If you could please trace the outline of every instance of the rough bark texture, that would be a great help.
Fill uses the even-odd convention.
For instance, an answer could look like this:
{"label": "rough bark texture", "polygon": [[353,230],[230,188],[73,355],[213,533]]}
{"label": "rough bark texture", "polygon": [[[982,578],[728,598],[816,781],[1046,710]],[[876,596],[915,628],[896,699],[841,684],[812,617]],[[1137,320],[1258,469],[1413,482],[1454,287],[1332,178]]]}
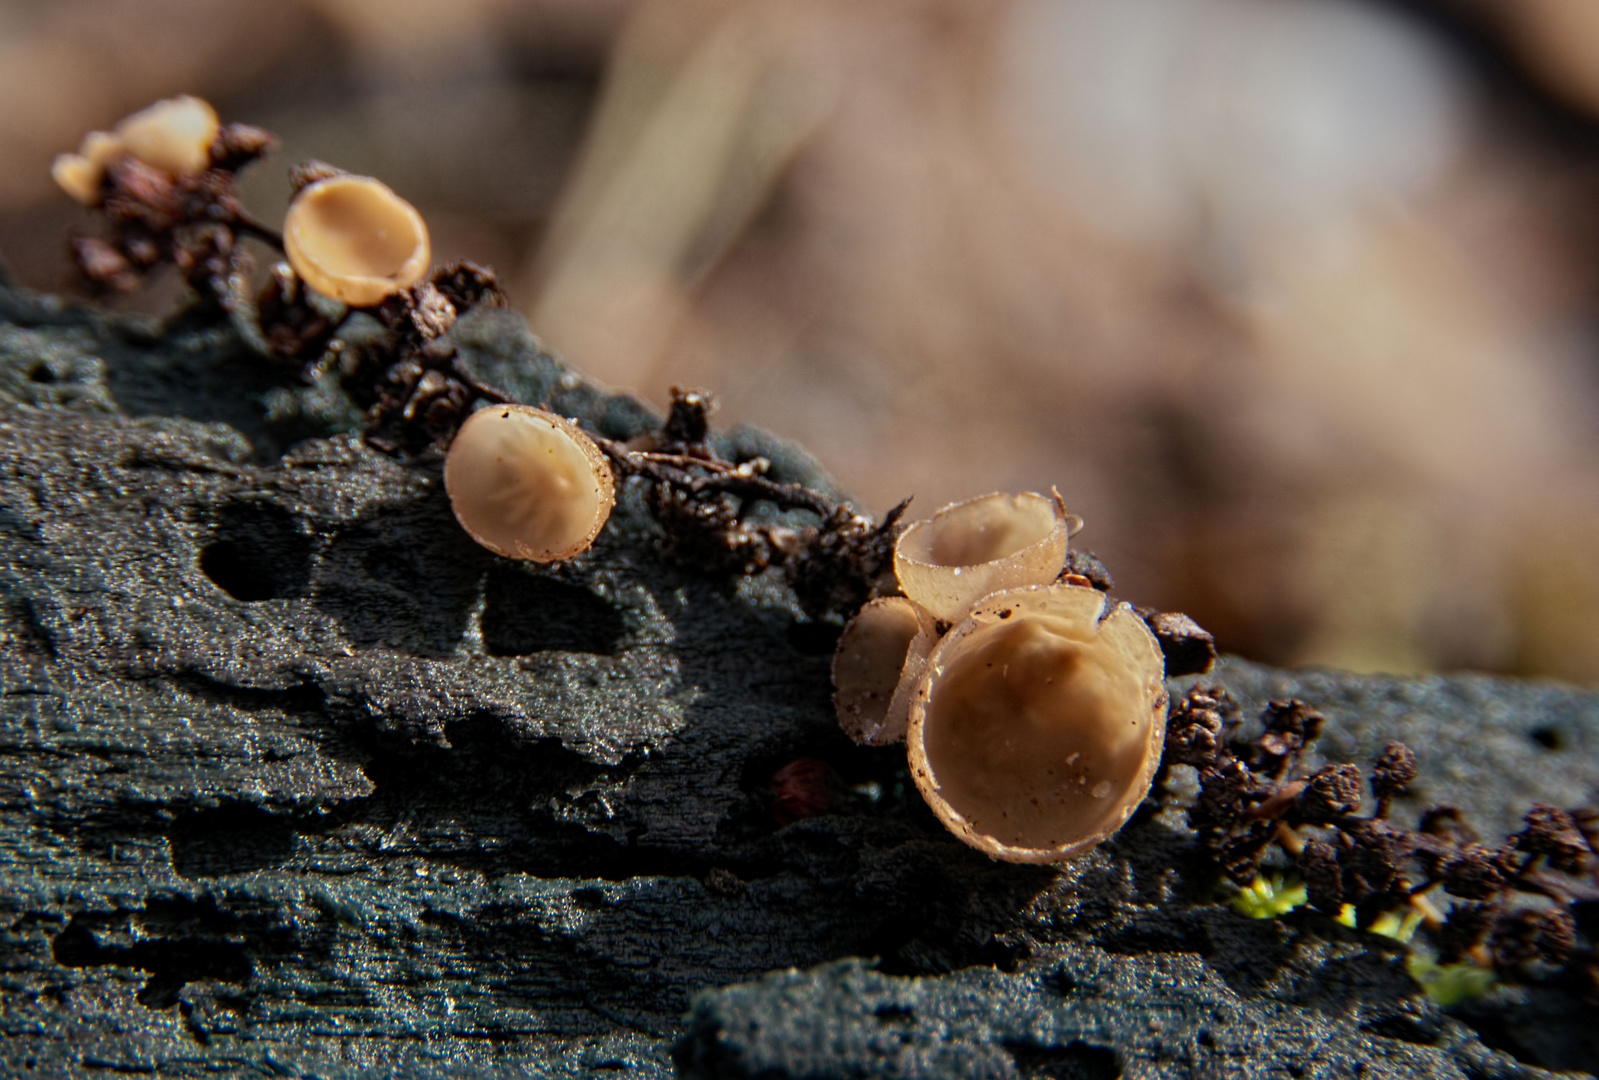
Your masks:
{"label": "rough bark texture", "polygon": [[[832,721],[827,672],[834,631],[801,621],[778,583],[717,581],[661,559],[651,525],[626,496],[595,550],[569,565],[540,569],[494,559],[454,526],[435,464],[397,464],[347,434],[355,418],[333,385],[291,389],[222,326],[176,324],[163,335],[0,287],[0,1075],[594,1075],[610,1070],[707,1076],[1333,1076],[1516,1077],[1524,1062],[1594,1069],[1599,1049],[1575,1002],[1549,991],[1503,992],[1445,1017],[1407,979],[1397,946],[1308,914],[1257,923],[1218,905],[1178,812],[1145,813],[1115,840],[1064,871],[993,864],[947,836],[915,794],[899,750],[854,748]],[[1599,695],[1472,677],[1401,680],[1274,672],[1232,660],[1216,678],[1249,702],[1296,693],[1330,714],[1322,751],[1361,760],[1397,736],[1421,759],[1416,800],[1459,802],[1485,830],[1507,830],[1534,798],[1572,806],[1599,787]],[[657,422],[635,401],[606,395],[545,354],[510,315],[466,320],[456,340],[484,379],[626,438]],[[826,760],[839,778],[830,813],[779,826],[770,778],[797,757]],[[773,457],[779,477],[826,485],[808,457],[751,431],[722,436],[725,451]]]}

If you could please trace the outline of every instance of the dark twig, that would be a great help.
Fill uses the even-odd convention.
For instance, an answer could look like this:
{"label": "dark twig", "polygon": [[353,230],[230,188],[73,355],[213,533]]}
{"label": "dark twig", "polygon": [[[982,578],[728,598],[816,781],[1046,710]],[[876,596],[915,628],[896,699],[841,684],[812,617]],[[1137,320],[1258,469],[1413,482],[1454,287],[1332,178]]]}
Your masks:
{"label": "dark twig", "polygon": [[[1205,851],[1234,883],[1250,882],[1272,847],[1281,849],[1294,861],[1314,908],[1335,915],[1352,906],[1359,925],[1370,926],[1382,915],[1424,904],[1433,916],[1432,934],[1445,964],[1471,956],[1509,979],[1553,978],[1591,1000],[1599,1000],[1599,949],[1579,931],[1578,906],[1599,903],[1599,860],[1593,844],[1599,812],[1535,804],[1527,813],[1522,830],[1497,847],[1485,847],[1452,806],[1427,810],[1413,831],[1389,821],[1394,800],[1416,779],[1415,756],[1401,743],[1389,743],[1375,759],[1368,780],[1376,804],[1370,816],[1360,816],[1362,772],[1355,764],[1329,764],[1308,775],[1298,775],[1302,757],[1321,729],[1323,718],[1299,701],[1274,701],[1265,710],[1263,732],[1250,741],[1237,736],[1237,707],[1220,687],[1197,687],[1174,707],[1168,725],[1165,764],[1188,764],[1199,769],[1200,795],[1188,813]],[[1457,899],[1441,922],[1425,897],[1437,888]],[[1552,902],[1554,907],[1519,906],[1516,894]]]}
{"label": "dark twig", "polygon": [[[781,567],[805,612],[815,618],[852,613],[869,598],[880,579],[891,570],[892,549],[908,499],[877,524],[827,495],[799,484],[777,482],[766,475],[771,464],[762,457],[734,463],[717,457],[709,442],[709,419],[715,400],[706,392],[673,388],[671,408],[661,431],[628,444],[596,436],[595,441],[610,460],[620,482],[639,481],[646,487],[645,503],[664,528],[667,550],[705,570],[750,574]],[[800,511],[816,516],[816,524],[793,525],[756,519],[754,509],[762,503],[781,511]]]}
{"label": "dark twig", "polygon": [[231,311],[237,304],[238,281],[249,278],[249,263],[238,241],[243,237],[252,237],[282,251],[281,235],[246,212],[235,191],[236,173],[268,151],[276,142],[271,134],[247,125],[224,125],[209,151],[210,166],[195,174],[173,176],[124,153],[107,164],[97,203],[108,225],[105,238],[80,238],[73,243],[73,256],[85,278],[98,290],[128,291],[137,287],[149,271],[162,264],[176,267],[206,306]]}

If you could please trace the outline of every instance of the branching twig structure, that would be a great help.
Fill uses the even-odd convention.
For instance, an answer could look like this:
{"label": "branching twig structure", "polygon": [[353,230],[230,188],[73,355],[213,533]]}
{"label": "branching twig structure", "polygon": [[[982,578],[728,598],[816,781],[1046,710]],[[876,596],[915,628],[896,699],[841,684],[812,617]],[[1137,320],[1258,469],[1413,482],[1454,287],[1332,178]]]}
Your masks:
{"label": "branching twig structure", "polygon": [[[1323,716],[1299,700],[1274,701],[1264,709],[1261,734],[1247,740],[1240,735],[1240,708],[1222,689],[1202,686],[1191,690],[1170,715],[1164,766],[1191,765],[1199,771],[1200,794],[1187,813],[1203,847],[1225,875],[1240,886],[1252,880],[1270,851],[1279,849],[1303,878],[1311,907],[1334,916],[1351,909],[1358,925],[1371,926],[1386,914],[1413,909],[1423,918],[1445,964],[1466,960],[1494,968],[1502,979],[1559,981],[1589,1000],[1599,1000],[1599,951],[1586,921],[1599,906],[1599,810],[1537,803],[1526,813],[1522,829],[1498,844],[1484,843],[1453,806],[1427,809],[1414,830],[1391,821],[1393,802],[1417,776],[1414,754],[1401,743],[1390,742],[1376,758],[1366,779],[1357,765],[1334,762],[1306,774],[1302,758],[1323,727]],[[1369,815],[1361,815],[1363,784],[1368,784],[1376,803]],[[1442,913],[1428,897],[1445,893],[1455,901]]]}

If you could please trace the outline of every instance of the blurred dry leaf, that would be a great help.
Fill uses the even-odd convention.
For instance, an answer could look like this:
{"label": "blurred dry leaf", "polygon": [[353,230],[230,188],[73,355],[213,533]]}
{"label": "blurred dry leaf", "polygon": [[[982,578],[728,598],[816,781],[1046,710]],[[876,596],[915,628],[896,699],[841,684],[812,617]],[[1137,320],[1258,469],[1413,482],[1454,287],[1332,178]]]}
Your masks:
{"label": "blurred dry leaf", "polygon": [[819,9],[796,3],[749,6],[714,0],[646,6],[619,44],[613,63],[615,72],[598,111],[589,145],[573,176],[568,197],[540,253],[539,286],[530,313],[533,323],[566,353],[601,376],[626,385],[645,384],[658,345],[682,314],[690,293],[762,206],[797,149],[829,113],[839,89],[828,55],[830,21],[816,18]]}
{"label": "blurred dry leaf", "polygon": [[1599,6],[1588,0],[1518,0],[1510,4],[1494,5],[1489,14],[1507,24],[1512,43],[1520,49],[1529,67],[1553,89],[1593,114],[1599,114]]}

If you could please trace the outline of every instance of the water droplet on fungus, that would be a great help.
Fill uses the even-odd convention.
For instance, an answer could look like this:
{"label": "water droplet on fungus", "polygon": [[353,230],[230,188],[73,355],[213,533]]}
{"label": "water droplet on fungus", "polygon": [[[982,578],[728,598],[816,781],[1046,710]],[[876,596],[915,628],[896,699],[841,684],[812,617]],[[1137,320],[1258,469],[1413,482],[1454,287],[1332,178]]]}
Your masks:
{"label": "water droplet on fungus", "polygon": [[1161,756],[1167,704],[1162,653],[1144,622],[1124,603],[1101,620],[1106,598],[1095,589],[1073,585],[1047,585],[1008,590],[978,602],[932,651],[911,703],[907,743],[914,782],[941,821],[963,841],[997,859],[1020,862],[1058,862],[1084,852],[1120,829],[1145,796]]}
{"label": "water droplet on fungus", "polygon": [[475,413],[462,425],[445,459],[445,485],[457,519],[474,540],[498,554],[511,558],[549,562],[573,557],[589,547],[605,523],[614,503],[614,481],[610,464],[593,441],[572,422],[541,409],[515,404],[490,406]]}
{"label": "water droplet on fungus", "polygon": [[914,603],[902,597],[883,597],[869,602],[850,620],[839,640],[832,667],[835,706],[841,727],[857,744],[886,745],[904,740],[911,698],[927,657],[937,640],[936,624],[930,615]]}
{"label": "water droplet on fungus", "polygon": [[340,174],[312,183],[300,190],[291,204],[284,225],[284,249],[295,272],[311,289],[355,307],[369,307],[414,284],[427,272],[432,254],[426,225],[416,209],[381,182],[368,177]]}
{"label": "water droplet on fungus", "polygon": [[955,621],[976,601],[999,590],[1052,582],[1064,566],[1069,535],[1076,519],[1067,514],[1059,498],[1031,493],[990,495],[947,506],[931,518],[907,527],[896,545],[894,559],[896,575],[904,594],[944,621]]}

